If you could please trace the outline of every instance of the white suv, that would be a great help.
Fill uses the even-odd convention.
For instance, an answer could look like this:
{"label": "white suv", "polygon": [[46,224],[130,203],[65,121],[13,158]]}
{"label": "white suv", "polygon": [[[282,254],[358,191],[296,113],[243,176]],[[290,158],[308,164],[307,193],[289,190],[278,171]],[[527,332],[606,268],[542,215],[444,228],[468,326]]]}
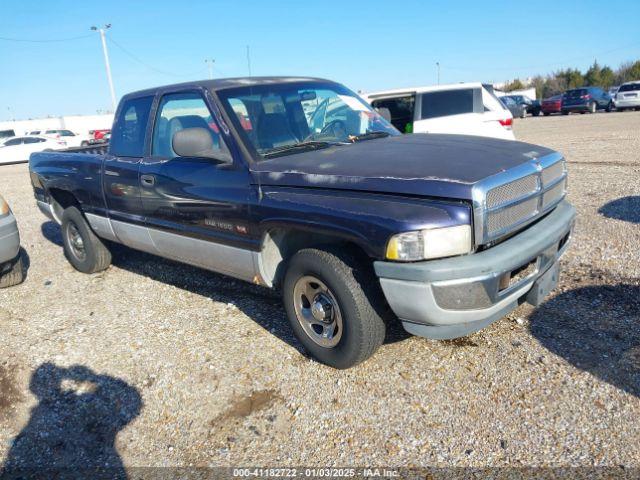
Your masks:
{"label": "white suv", "polygon": [[494,93],[491,85],[476,83],[453,84],[374,92],[362,95],[370,104],[384,115],[389,113],[391,123],[403,133],[447,133],[484,136],[511,140],[515,139],[512,129],[513,118],[511,113],[499,100]]}
{"label": "white suv", "polygon": [[615,107],[618,111],[622,111],[626,109],[640,109],[640,81],[631,81],[623,84],[619,87],[614,100]]}

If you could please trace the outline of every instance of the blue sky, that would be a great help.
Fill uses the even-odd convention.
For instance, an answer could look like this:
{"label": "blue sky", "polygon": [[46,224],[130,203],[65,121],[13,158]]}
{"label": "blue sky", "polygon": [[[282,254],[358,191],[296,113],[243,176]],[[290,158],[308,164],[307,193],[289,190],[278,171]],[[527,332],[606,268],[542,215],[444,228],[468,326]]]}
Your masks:
{"label": "blue sky", "polygon": [[146,87],[208,77],[205,58],[216,58],[214,76],[247,76],[246,45],[250,46],[253,75],[285,74],[319,76],[339,81],[358,91],[436,83],[436,61],[441,63],[441,82],[476,81],[501,81],[565,67],[586,68],[595,58],[615,68],[623,61],[640,59],[640,4],[637,0],[589,1],[459,1],[439,2],[406,0],[402,1],[270,1],[266,0],[220,1],[137,1],[1,0],[0,37],[28,40],[52,40],[81,37],[75,40],[41,43],[0,40],[0,120],[80,113],[86,114],[110,108],[110,99],[98,32],[90,32],[89,26],[111,23],[109,50],[117,96]]}

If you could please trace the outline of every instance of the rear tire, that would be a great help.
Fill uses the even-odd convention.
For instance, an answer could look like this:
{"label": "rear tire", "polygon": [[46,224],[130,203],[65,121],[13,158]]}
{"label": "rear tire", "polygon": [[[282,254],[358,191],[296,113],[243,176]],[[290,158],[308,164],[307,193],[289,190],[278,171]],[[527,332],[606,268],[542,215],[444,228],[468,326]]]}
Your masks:
{"label": "rear tire", "polygon": [[543,115],[546,116],[550,116],[550,112],[543,112]]}
{"label": "rear tire", "polygon": [[597,108],[597,104],[595,102],[591,102],[589,105],[589,113],[596,113]]}
{"label": "rear tire", "polygon": [[371,357],[384,341],[386,328],[382,317],[384,309],[383,295],[370,266],[351,252],[330,248],[325,250],[309,248],[299,251],[290,259],[283,285],[283,295],[286,312],[294,333],[310,355],[322,363],[338,369],[349,368]]}
{"label": "rear tire", "polygon": [[570,112],[565,110],[564,109],[561,113],[563,114],[561,115],[569,115]]}
{"label": "rear tire", "polygon": [[81,212],[75,207],[70,207],[64,210],[62,217],[62,234],[65,256],[75,269],[81,272],[89,274],[104,270],[110,266],[112,258],[111,254],[105,245],[95,234],[91,229]]}
{"label": "rear tire", "polygon": [[10,270],[4,274],[0,274],[0,288],[5,288],[17,285],[24,281],[24,272],[22,251],[19,252],[18,258],[14,262]]}

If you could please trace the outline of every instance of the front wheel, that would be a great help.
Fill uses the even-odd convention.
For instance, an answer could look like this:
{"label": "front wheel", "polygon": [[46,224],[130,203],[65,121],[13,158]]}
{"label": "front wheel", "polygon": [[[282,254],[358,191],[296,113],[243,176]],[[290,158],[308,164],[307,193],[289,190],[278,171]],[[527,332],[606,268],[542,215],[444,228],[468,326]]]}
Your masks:
{"label": "front wheel", "polygon": [[81,212],[75,207],[70,207],[64,210],[62,217],[62,232],[63,244],[65,255],[74,268],[83,273],[93,273],[104,270],[111,264],[111,254],[103,242],[95,234],[91,229]]}
{"label": "front wheel", "polygon": [[610,112],[614,109],[614,105],[613,102],[609,102],[605,110],[606,112]]}
{"label": "front wheel", "polygon": [[328,249],[324,250],[311,248],[299,251],[290,260],[283,284],[283,296],[288,319],[297,338],[315,359],[334,368],[345,369],[353,366],[369,358],[383,343],[386,329],[382,314],[382,294],[369,265],[349,252]]}

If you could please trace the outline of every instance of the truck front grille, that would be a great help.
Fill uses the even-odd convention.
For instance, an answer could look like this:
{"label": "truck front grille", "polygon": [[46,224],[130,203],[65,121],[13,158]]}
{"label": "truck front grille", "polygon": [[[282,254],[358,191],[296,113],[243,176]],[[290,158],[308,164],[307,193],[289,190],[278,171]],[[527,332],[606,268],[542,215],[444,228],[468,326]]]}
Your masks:
{"label": "truck front grille", "polygon": [[485,180],[474,186],[474,220],[475,240],[477,245],[484,245],[492,243],[533,221],[550,210],[564,198],[566,191],[566,163],[560,154],[554,153],[498,174]]}

